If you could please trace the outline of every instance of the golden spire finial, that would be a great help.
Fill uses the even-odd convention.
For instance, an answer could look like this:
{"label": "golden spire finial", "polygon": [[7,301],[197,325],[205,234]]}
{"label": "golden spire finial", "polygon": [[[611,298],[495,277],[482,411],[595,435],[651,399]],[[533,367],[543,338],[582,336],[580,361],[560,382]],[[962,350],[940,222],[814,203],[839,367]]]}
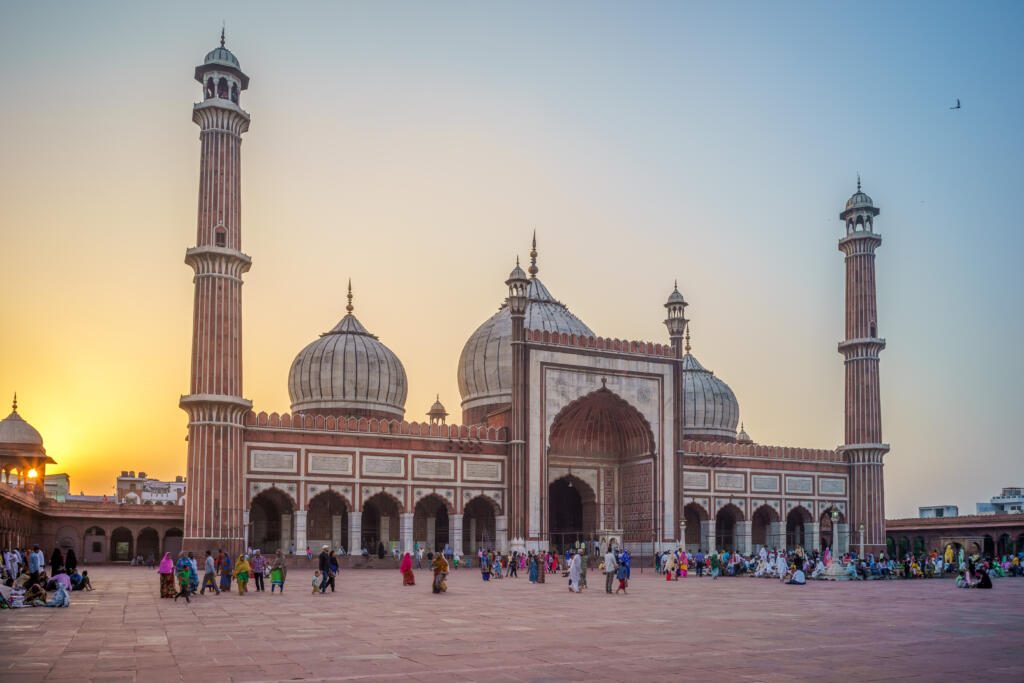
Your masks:
{"label": "golden spire finial", "polygon": [[346,309],[347,313],[351,314],[354,309],[352,302],[353,298],[352,290],[351,277],[348,281],[347,304]]}
{"label": "golden spire finial", "polygon": [[222,30],[220,38],[220,46],[223,48],[225,45],[225,37],[226,25],[226,21],[222,23]]}
{"label": "golden spire finial", "polygon": [[530,274],[531,278],[535,278],[539,270],[537,266],[537,254],[536,233],[536,229],[533,232],[532,244],[530,254],[531,264],[528,270]]}
{"label": "golden spire finial", "polygon": [[13,398],[12,405],[12,410],[17,413],[17,395],[15,391]]}
{"label": "golden spire finial", "polygon": [[689,323],[687,323],[685,331],[685,351],[688,355],[691,352],[690,337]]}
{"label": "golden spire finial", "polygon": [[857,174],[857,191],[861,193],[861,178],[859,172]]}

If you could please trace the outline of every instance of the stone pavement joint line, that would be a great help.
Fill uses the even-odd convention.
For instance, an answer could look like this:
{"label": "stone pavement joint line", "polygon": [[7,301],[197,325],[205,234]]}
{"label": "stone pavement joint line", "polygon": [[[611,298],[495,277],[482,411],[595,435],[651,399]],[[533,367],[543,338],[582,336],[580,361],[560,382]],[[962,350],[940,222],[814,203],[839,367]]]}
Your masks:
{"label": "stone pavement joint line", "polygon": [[443,681],[614,681],[723,679],[733,681],[953,681],[967,677],[1024,680],[1024,650],[1017,641],[1024,630],[1024,579],[998,579],[993,591],[961,591],[945,580],[810,584],[797,588],[762,579],[686,579],[675,583],[636,571],[627,596],[607,596],[600,576],[591,573],[593,588],[575,596],[560,577],[550,576],[546,585],[531,586],[525,577],[484,583],[475,570],[459,570],[450,577],[448,594],[433,596],[427,571],[417,572],[417,586],[404,588],[398,571],[343,570],[336,594],[311,595],[309,571],[292,570],[285,595],[258,593],[195,597],[190,604],[159,599],[157,573],[141,568],[100,566],[89,570],[98,591],[73,594],[71,609],[33,609],[0,611],[0,682],[9,683],[49,681],[161,683],[203,681],[262,683],[297,680],[328,682],[380,680]]}

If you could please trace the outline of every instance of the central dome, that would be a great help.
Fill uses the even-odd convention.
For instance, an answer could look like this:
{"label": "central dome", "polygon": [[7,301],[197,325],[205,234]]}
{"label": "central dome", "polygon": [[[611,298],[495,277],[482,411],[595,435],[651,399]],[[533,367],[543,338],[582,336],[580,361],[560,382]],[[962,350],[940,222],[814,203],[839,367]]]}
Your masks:
{"label": "central dome", "polygon": [[[511,346],[512,326],[511,315],[506,303],[474,332],[466,343],[461,353],[458,366],[458,384],[462,398],[463,424],[483,423],[488,414],[511,403],[512,379],[512,363]],[[524,325],[528,329],[556,332],[585,337],[595,336],[594,332],[562,303],[556,300],[537,277],[536,277],[535,251],[530,254],[535,259],[530,268],[531,276],[528,287],[528,297]]]}
{"label": "central dome", "polygon": [[39,432],[22,418],[17,411],[17,397],[15,396],[11,414],[0,422],[0,444],[19,445],[42,448],[43,440]]}
{"label": "central dome", "polygon": [[407,393],[407,378],[403,365],[396,355],[364,327],[352,313],[350,285],[347,313],[335,327],[304,348],[293,361],[289,375],[289,390],[292,412],[305,412],[337,416],[352,416],[403,419]]}

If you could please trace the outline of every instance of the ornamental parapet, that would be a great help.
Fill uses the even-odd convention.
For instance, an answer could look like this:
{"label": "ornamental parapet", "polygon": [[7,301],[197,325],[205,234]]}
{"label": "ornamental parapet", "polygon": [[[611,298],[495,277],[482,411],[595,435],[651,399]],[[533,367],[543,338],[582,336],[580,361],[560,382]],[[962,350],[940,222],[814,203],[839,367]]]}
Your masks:
{"label": "ornamental parapet", "polygon": [[759,444],[745,444],[715,441],[705,441],[690,439],[683,439],[683,448],[685,456],[719,456],[801,461],[806,462],[819,462],[840,463],[845,462],[842,454],[836,450],[775,446]]}
{"label": "ornamental parapet", "polygon": [[585,336],[534,329],[530,329],[525,332],[527,342],[583,349],[593,351],[609,352],[671,359],[675,359],[675,353],[671,345],[649,342],[590,336]]}
{"label": "ornamental parapet", "polygon": [[506,444],[508,438],[506,427],[499,428],[480,425],[430,424],[426,422],[413,422],[361,417],[339,417],[319,415],[296,415],[249,411],[245,416],[244,425],[249,428],[283,429],[328,432],[346,432],[431,438],[449,440],[475,440]]}
{"label": "ornamental parapet", "polygon": [[251,257],[237,250],[224,247],[208,246],[197,246],[186,250],[185,263],[193,268],[197,277],[212,275],[226,277],[240,280],[242,274],[247,273],[251,266]]}

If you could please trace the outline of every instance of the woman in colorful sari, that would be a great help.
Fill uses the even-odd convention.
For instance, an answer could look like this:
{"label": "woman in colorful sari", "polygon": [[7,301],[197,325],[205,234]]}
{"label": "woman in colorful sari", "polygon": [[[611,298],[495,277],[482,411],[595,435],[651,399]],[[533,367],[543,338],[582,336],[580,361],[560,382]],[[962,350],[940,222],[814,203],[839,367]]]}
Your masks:
{"label": "woman in colorful sari", "polygon": [[403,586],[415,586],[415,580],[413,570],[413,561],[410,553],[406,552],[404,555],[399,568],[403,578]]}
{"label": "woman in colorful sari", "polygon": [[222,592],[230,592],[232,577],[233,564],[229,553],[225,553],[221,565],[221,572],[220,587]]}
{"label": "woman in colorful sari", "polygon": [[251,567],[245,555],[240,555],[235,565],[234,573],[239,595],[244,595],[247,591],[247,585],[250,575]]}
{"label": "woman in colorful sari", "polygon": [[449,568],[447,561],[442,553],[437,553],[434,557],[432,563],[433,572],[434,576],[432,590],[434,594],[446,592],[447,588],[446,578],[448,574]]}
{"label": "woman in colorful sari", "polygon": [[170,553],[167,551],[158,566],[158,571],[160,578],[160,598],[174,598],[176,593],[174,575],[175,565]]}
{"label": "woman in colorful sari", "polygon": [[530,583],[535,584],[538,582],[538,558],[531,552],[529,556],[528,565],[529,568],[528,573]]}
{"label": "woman in colorful sari", "polygon": [[687,551],[681,549],[680,553],[679,566],[679,574],[682,578],[686,578],[688,574],[689,563]]}

